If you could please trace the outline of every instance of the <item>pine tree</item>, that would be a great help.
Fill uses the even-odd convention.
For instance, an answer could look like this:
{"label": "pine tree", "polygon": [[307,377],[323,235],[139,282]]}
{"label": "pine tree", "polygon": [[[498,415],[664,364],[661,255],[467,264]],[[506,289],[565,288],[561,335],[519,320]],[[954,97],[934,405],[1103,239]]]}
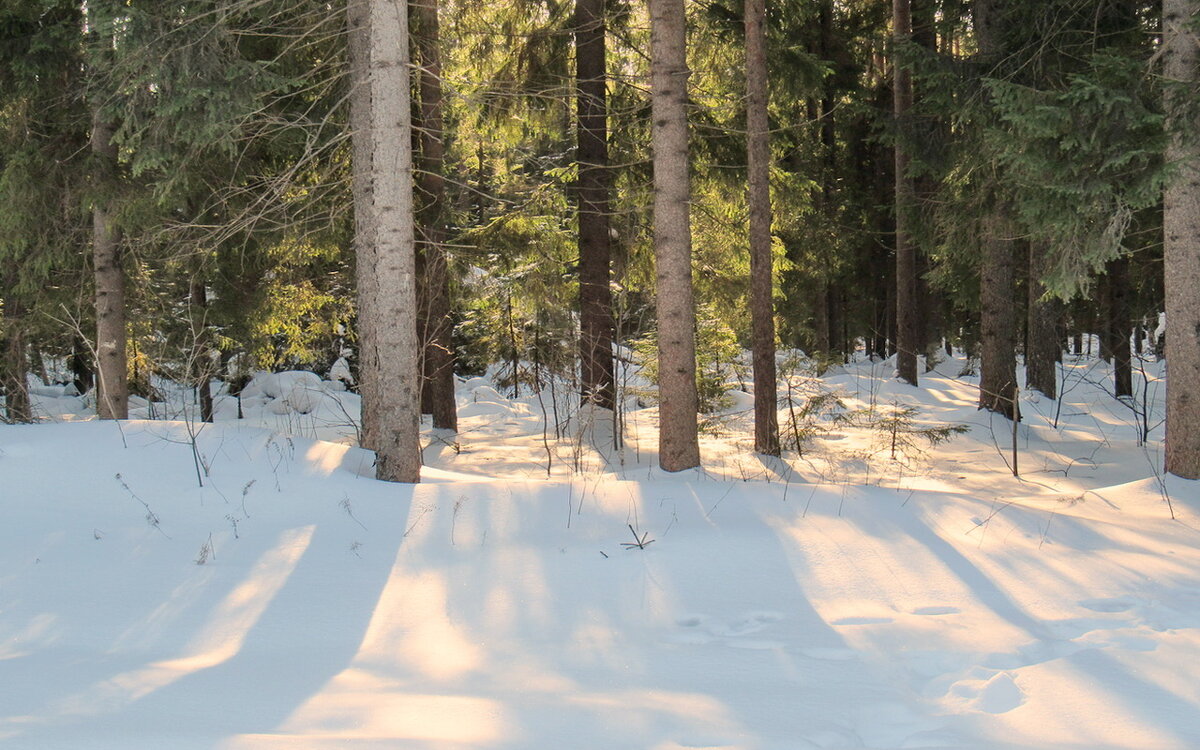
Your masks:
{"label": "pine tree", "polygon": [[695,339],[696,318],[692,284],[689,165],[687,102],[686,18],[683,0],[651,0],[652,142],[654,169],[654,235],[657,299],[660,408],[660,466],[667,471],[680,471],[699,466]]}
{"label": "pine tree", "polygon": [[1200,118],[1196,115],[1195,88],[1200,79],[1200,48],[1196,43],[1200,4],[1197,0],[1163,0],[1163,44],[1166,126],[1170,138],[1165,158],[1174,172],[1164,195],[1164,265],[1167,325],[1166,338],[1168,370],[1166,457],[1166,471],[1189,479],[1200,479],[1200,293],[1200,183]]}
{"label": "pine tree", "polygon": [[420,338],[424,346],[423,367],[422,412],[432,414],[433,427],[457,431],[450,291],[450,279],[445,250],[446,235],[445,144],[446,137],[442,83],[439,7],[439,0],[412,0],[413,16],[416,26],[416,50],[419,56],[419,90],[420,96],[418,138],[420,149],[418,188],[419,245],[418,250],[421,325]]}
{"label": "pine tree", "polygon": [[893,0],[893,37],[894,109],[897,131],[894,154],[895,168],[895,206],[897,370],[900,379],[915,387],[918,383],[917,353],[922,349],[918,288],[916,247],[909,225],[915,209],[915,186],[908,172],[910,159],[905,141],[906,118],[913,104],[913,84],[911,67],[899,58],[899,54],[912,38],[912,24],[910,0]]}
{"label": "pine tree", "polygon": [[766,455],[779,456],[781,451],[778,426],[771,224],[770,157],[767,62],[764,0],[744,0],[747,103],[749,236],[751,273],[750,285],[754,391],[755,450]]}
{"label": "pine tree", "polygon": [[[980,224],[980,322],[981,326],[980,407],[1003,415],[1011,420],[1017,419],[1015,346],[1016,342],[1016,318],[1014,313],[1015,277],[1014,239],[1017,231],[1006,197],[995,193]],[[1002,39],[1005,8],[996,0],[977,0],[974,6],[974,18],[980,57],[987,65],[1001,62],[1004,50]],[[996,190],[996,185],[983,185],[984,190]],[[1000,175],[993,173],[992,180],[998,180]]]}
{"label": "pine tree", "polygon": [[579,251],[580,365],[582,398],[608,410],[614,407],[615,389],[614,385],[612,296],[610,288],[610,189],[611,181],[607,139],[606,0],[576,0],[575,12],[576,112],[576,130],[578,173],[578,241]]}
{"label": "pine tree", "polygon": [[[366,215],[356,221],[356,230],[366,230],[366,236],[357,236],[359,279],[369,273],[372,283],[359,289],[360,313],[370,334],[362,366],[367,369],[373,398],[364,400],[364,410],[372,410],[377,478],[388,481],[419,482],[421,461],[419,440],[420,350],[415,321],[417,312],[412,177],[412,156],[407,5],[397,0],[366,0],[364,8],[351,1],[348,7],[352,44],[365,44],[365,49],[354,49],[355,66],[365,55],[369,104],[365,126],[370,147],[370,161],[355,161],[354,171],[367,170],[368,178],[356,180],[355,208]],[[369,179],[369,198],[361,189]]]}

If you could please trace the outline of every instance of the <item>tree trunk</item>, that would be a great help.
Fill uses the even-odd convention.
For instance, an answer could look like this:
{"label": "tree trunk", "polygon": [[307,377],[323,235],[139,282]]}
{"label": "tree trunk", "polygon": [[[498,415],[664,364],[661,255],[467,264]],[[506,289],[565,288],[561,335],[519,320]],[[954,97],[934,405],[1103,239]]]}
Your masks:
{"label": "tree trunk", "polygon": [[1010,420],[1016,418],[1016,364],[1015,357],[1016,335],[1014,258],[1013,223],[996,208],[982,221],[982,248],[980,264],[981,314],[980,407],[1002,414]]}
{"label": "tree trunk", "polygon": [[606,0],[576,0],[575,35],[577,106],[576,133],[579,176],[577,182],[579,275],[581,399],[610,410],[615,404],[614,365],[612,351],[614,326],[610,282],[611,261],[609,204],[610,184],[607,138]]}
{"label": "tree trunk", "polygon": [[755,450],[764,455],[779,456],[781,451],[778,430],[774,311],[773,306],[773,270],[771,240],[771,203],[769,179],[770,157],[765,19],[765,0],[744,0],[747,96],[749,237],[750,255],[750,307],[752,331],[755,431]]}
{"label": "tree trunk", "polygon": [[[913,95],[911,68],[901,63],[898,54],[893,53],[894,83],[894,111],[897,132],[894,152],[896,273],[897,374],[900,379],[914,386],[918,384],[917,353],[923,349],[919,317],[920,307],[917,292],[917,272],[916,249],[908,226],[915,208],[915,190],[912,180],[907,173],[910,160],[905,139],[908,112],[912,105]],[[893,0],[893,48],[899,48],[911,40],[911,18],[909,0]]]}
{"label": "tree trunk", "polygon": [[652,95],[652,141],[654,184],[654,233],[659,341],[660,437],[660,466],[667,471],[679,471],[699,466],[695,338],[695,313],[692,280],[689,200],[687,99],[686,20],[683,0],[650,0]]}
{"label": "tree trunk", "polygon": [[[113,221],[113,210],[109,199],[97,197],[93,210],[93,255],[97,325],[96,353],[98,382],[97,397],[97,412],[100,419],[127,419],[129,394],[127,374],[125,300],[125,275],[122,265],[120,233]],[[98,185],[110,188],[116,174],[117,162],[117,147],[112,141],[116,127],[102,117],[97,109],[93,123],[91,146],[95,160]]]}
{"label": "tree trunk", "polygon": [[1034,240],[1029,243],[1029,271],[1027,321],[1028,343],[1026,350],[1026,374],[1027,388],[1036,390],[1052,399],[1057,399],[1057,371],[1056,364],[1061,344],[1059,336],[1059,323],[1062,313],[1062,302],[1054,298],[1046,298],[1046,289],[1042,281],[1047,271],[1050,250],[1045,243]]}
{"label": "tree trunk", "polygon": [[444,133],[443,95],[441,81],[440,29],[438,0],[413,0],[412,4],[417,25],[416,44],[420,59],[420,127],[418,133],[421,160],[418,186],[421,202],[418,212],[422,243],[419,249],[423,262],[421,281],[424,290],[421,319],[425,322],[420,337],[423,347],[423,366],[422,411],[431,414],[434,428],[457,431],[449,273],[445,253],[446,230],[445,226]]}
{"label": "tree trunk", "polygon": [[1128,297],[1129,277],[1128,258],[1118,258],[1108,264],[1106,283],[1108,290],[1108,304],[1104,326],[1114,372],[1114,396],[1132,396],[1132,358],[1130,344],[1130,318]]}
{"label": "tree trunk", "polygon": [[85,394],[94,387],[95,375],[92,366],[92,359],[87,352],[87,343],[80,334],[76,333],[72,338],[72,347],[71,354],[68,360],[68,369],[73,375],[73,381],[77,391],[81,395]]}
{"label": "tree trunk", "polygon": [[367,14],[367,0],[348,0],[347,15],[350,92],[349,98],[352,157],[352,186],[355,224],[354,243],[357,296],[356,300],[358,351],[358,389],[361,399],[360,446],[375,451],[378,444],[379,428],[378,424],[380,393],[378,383],[378,349],[375,326],[378,315],[375,307],[378,294],[375,272],[375,223],[373,206],[371,166],[373,149],[371,136],[370,45]]}
{"label": "tree trunk", "polygon": [[[980,335],[980,407],[1002,414],[1011,420],[1017,418],[1015,353],[1016,339],[1014,252],[1014,228],[1010,210],[1002,198],[994,196],[994,202],[981,222],[980,294],[981,298]],[[1002,58],[1004,51],[1001,41],[1001,3],[997,0],[977,0],[972,9],[981,61],[994,64]]]}
{"label": "tree trunk", "polygon": [[394,0],[368,0],[369,75],[371,163],[357,168],[369,167],[372,193],[373,253],[376,300],[370,305],[377,351],[375,375],[380,397],[372,407],[377,410],[376,478],[387,481],[418,482],[420,475],[420,346],[415,319],[417,310],[413,194],[407,4]]}
{"label": "tree trunk", "polygon": [[211,385],[213,374],[211,351],[208,344],[207,322],[208,304],[206,289],[201,270],[197,268],[189,282],[192,335],[192,376],[197,392],[202,422],[213,423],[213,399]]}
{"label": "tree trunk", "polygon": [[5,420],[10,423],[26,423],[32,421],[32,410],[27,378],[28,362],[28,349],[25,338],[25,312],[22,305],[10,297],[5,299],[5,312],[7,319],[4,323],[6,334],[4,345],[3,361],[0,365],[0,387],[5,397]]}

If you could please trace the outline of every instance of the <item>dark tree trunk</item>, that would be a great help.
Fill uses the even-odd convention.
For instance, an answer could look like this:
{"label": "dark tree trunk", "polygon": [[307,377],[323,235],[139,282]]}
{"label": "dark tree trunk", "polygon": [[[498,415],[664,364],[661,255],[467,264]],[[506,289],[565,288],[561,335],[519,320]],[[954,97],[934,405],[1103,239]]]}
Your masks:
{"label": "dark tree trunk", "polygon": [[85,394],[94,387],[95,375],[93,371],[86,341],[80,335],[75,335],[72,340],[72,350],[68,362],[68,368],[73,375],[73,381],[77,391],[81,395]]}
{"label": "dark tree trunk", "polygon": [[[914,386],[918,384],[918,352],[922,350],[919,301],[917,290],[917,271],[916,250],[909,226],[915,207],[915,186],[907,173],[910,159],[905,140],[908,113],[913,103],[911,67],[900,62],[898,55],[893,54],[894,82],[894,110],[897,132],[894,154],[895,203],[897,374],[900,379]],[[893,47],[899,48],[911,40],[911,9],[908,0],[893,0]]]}
{"label": "dark tree trunk", "polygon": [[422,364],[423,384],[421,398],[423,413],[432,414],[433,427],[457,431],[449,272],[445,254],[446,230],[445,226],[444,133],[443,95],[441,81],[440,29],[438,0],[411,0],[416,29],[415,39],[419,65],[419,91],[420,97],[418,139],[420,160],[416,187],[419,240],[418,252],[420,295],[418,320],[422,323],[420,335],[423,351]]}
{"label": "dark tree trunk", "polygon": [[812,296],[813,342],[814,353],[822,359],[829,359],[832,354],[832,342],[829,310],[829,282],[823,277],[818,279],[818,285],[816,293]]}
{"label": "dark tree trunk", "polygon": [[199,268],[190,280],[189,289],[193,343],[192,356],[192,376],[196,389],[201,412],[201,421],[213,423],[213,399],[211,385],[213,374],[211,351],[209,345],[207,313],[208,303],[205,284]]}
{"label": "dark tree trunk", "polygon": [[1046,298],[1046,289],[1041,280],[1046,275],[1050,249],[1042,242],[1032,240],[1029,244],[1029,271],[1027,325],[1026,372],[1027,388],[1036,390],[1052,399],[1057,399],[1057,362],[1061,347],[1059,332],[1063,304],[1055,298]]}
{"label": "dark tree trunk", "polygon": [[1014,310],[1015,289],[1013,225],[1007,218],[994,212],[982,222],[980,273],[981,299],[981,320],[980,407],[999,413],[1010,419],[1016,419],[1016,318]]}
{"label": "dark tree trunk", "polygon": [[6,299],[4,328],[6,332],[4,344],[3,361],[0,365],[0,387],[5,397],[5,419],[11,423],[26,423],[32,421],[32,410],[27,378],[28,364],[28,350],[25,337],[25,312],[23,306],[12,298]]}
{"label": "dark tree trunk", "polygon": [[1108,309],[1104,326],[1114,372],[1114,393],[1117,397],[1132,396],[1132,360],[1130,344],[1130,317],[1128,297],[1129,279],[1129,258],[1119,258],[1109,262],[1106,277],[1106,284],[1108,291]]}
{"label": "dark tree trunk", "polygon": [[612,350],[614,326],[610,283],[611,265],[609,192],[611,184],[607,141],[606,0],[576,0],[575,31],[577,106],[576,126],[578,175],[578,234],[580,269],[580,349],[581,399],[612,410],[615,404],[614,362]]}
{"label": "dark tree trunk", "polygon": [[747,97],[749,238],[750,252],[750,284],[754,389],[755,449],[762,454],[778,456],[781,451],[778,429],[772,258],[771,253],[771,203],[769,181],[770,157],[765,19],[765,0],[745,0],[746,72]]}
{"label": "dark tree trunk", "polygon": [[[1010,210],[1002,197],[994,197],[995,202],[981,222],[980,293],[981,297],[980,314],[980,407],[1002,414],[1011,420],[1017,418],[1016,388],[1016,337],[1014,253],[1014,228]],[[973,7],[973,18],[981,61],[994,64],[1003,58],[1004,51],[1001,41],[1001,11],[1004,6],[997,0],[977,0]]]}
{"label": "dark tree trunk", "polygon": [[[122,261],[120,233],[114,223],[112,206],[106,197],[98,197],[93,208],[93,255],[97,325],[96,355],[99,386],[97,393],[97,411],[100,419],[127,419],[129,393],[126,352],[125,277]],[[97,110],[91,137],[92,152],[95,157],[98,184],[111,188],[117,170],[117,147],[113,142],[116,126],[101,117]]]}
{"label": "dark tree trunk", "polygon": [[370,41],[368,37],[367,0],[347,0],[347,13],[349,76],[349,120],[353,163],[352,188],[354,199],[354,250],[356,270],[356,313],[358,353],[358,383],[361,400],[360,445],[374,451],[378,444],[379,429],[377,404],[382,397],[379,389],[378,342],[376,324],[378,316],[376,312],[377,286],[374,272],[376,263],[374,238],[375,228],[372,193],[371,164],[373,157],[370,115],[371,94],[369,85]]}

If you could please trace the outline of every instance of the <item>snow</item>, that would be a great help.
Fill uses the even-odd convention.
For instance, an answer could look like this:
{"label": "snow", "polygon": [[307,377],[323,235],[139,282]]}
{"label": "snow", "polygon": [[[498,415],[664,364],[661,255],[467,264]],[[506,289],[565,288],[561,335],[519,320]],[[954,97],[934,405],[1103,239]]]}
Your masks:
{"label": "snow", "polygon": [[[975,410],[977,382],[952,358],[913,389],[889,379],[890,363],[856,362],[818,378],[807,371],[784,372],[780,416],[785,443],[794,449],[791,419],[822,392],[840,399],[797,419],[804,453],[779,462],[750,452],[750,401],[742,394],[704,423],[704,468],[670,476],[656,469],[654,407],[628,412],[623,447],[612,448],[611,413],[577,411],[568,387],[518,398],[486,378],[459,384],[460,434],[426,431],[426,483],[413,487],[373,481],[370,453],[354,446],[358,397],[308,372],[257,376],[238,400],[218,389],[216,424],[198,424],[188,392],[163,386],[167,401],[140,404],[140,418],[119,424],[93,421],[84,399],[50,387],[34,397],[43,423],[0,429],[0,748],[755,748],[1200,748],[1200,577],[1200,486],[1160,474],[1163,388],[1157,363],[1134,379],[1147,396],[1123,403],[1106,394],[1106,365],[1069,358],[1063,370],[1064,404],[1026,393],[1017,441],[1020,478],[1012,476],[1010,423]],[[895,461],[881,441],[878,419],[905,405],[917,408],[913,428],[965,423],[971,430],[935,447],[913,438]],[[1151,425],[1149,440],[1139,446],[1139,424]]]}

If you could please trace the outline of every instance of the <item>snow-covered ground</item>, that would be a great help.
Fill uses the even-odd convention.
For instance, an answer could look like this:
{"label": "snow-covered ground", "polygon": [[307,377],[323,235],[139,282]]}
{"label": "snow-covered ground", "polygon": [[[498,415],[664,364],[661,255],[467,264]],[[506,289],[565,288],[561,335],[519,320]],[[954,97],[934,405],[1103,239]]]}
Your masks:
{"label": "snow-covered ground", "polygon": [[[0,746],[18,748],[520,748],[529,750],[731,748],[1198,748],[1200,729],[1200,484],[1161,476],[1162,388],[1157,365],[1149,365],[1147,407],[1107,396],[1105,365],[1067,359],[1062,404],[1025,394],[1016,442],[1019,478],[1011,472],[1013,434],[1007,422],[976,411],[976,380],[950,359],[915,390],[889,379],[890,366],[863,361],[816,377],[791,364],[780,394],[786,461],[765,459],[750,452],[748,398],[734,393],[724,414],[704,420],[704,469],[669,476],[655,468],[655,411],[629,401],[622,447],[612,448],[611,416],[574,414],[567,388],[514,398],[485,378],[461,383],[459,436],[427,432],[425,483],[414,487],[374,482],[370,454],[353,446],[358,397],[312,375],[259,377],[237,402],[220,396],[216,425],[177,420],[186,399],[134,407],[140,419],[120,424],[89,421],[87,403],[56,388],[39,389],[40,425],[0,427]],[[934,447],[915,431],[955,424],[970,428]]]}

